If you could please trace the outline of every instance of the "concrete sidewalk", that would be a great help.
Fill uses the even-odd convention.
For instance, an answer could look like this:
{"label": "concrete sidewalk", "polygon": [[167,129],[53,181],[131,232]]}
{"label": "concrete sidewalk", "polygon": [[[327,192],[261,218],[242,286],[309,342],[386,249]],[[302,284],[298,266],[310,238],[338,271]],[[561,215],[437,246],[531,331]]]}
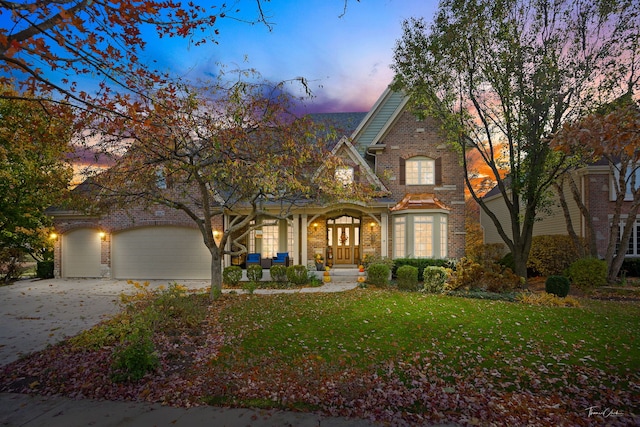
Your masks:
{"label": "concrete sidewalk", "polygon": [[59,397],[30,396],[21,394],[0,393],[0,425],[16,427],[82,427],[86,426],[99,427],[150,427],[154,426],[181,427],[197,427],[201,426],[222,427],[248,426],[257,427],[281,427],[285,426],[304,427],[367,427],[379,425],[363,420],[321,416],[321,415],[273,410],[259,410],[239,408],[221,408],[206,406],[184,409],[144,403],[84,400],[75,400]]}

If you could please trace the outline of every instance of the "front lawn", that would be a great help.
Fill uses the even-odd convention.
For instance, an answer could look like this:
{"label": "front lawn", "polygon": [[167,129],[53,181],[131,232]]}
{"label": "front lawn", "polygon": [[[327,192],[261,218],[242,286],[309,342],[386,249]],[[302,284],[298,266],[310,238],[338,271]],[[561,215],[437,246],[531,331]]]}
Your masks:
{"label": "front lawn", "polygon": [[[640,421],[640,303],[580,299],[582,307],[540,307],[518,303],[372,289],[360,289],[344,293],[328,294],[228,295],[208,306],[205,295],[181,296],[190,308],[189,326],[176,322],[174,298],[164,298],[166,306],[153,308],[164,313],[143,323],[151,325],[159,367],[137,382],[114,383],[109,361],[132,325],[137,324],[130,316],[121,316],[82,336],[5,367],[0,379],[3,391],[50,393],[112,399],[139,399],[184,406],[204,404],[275,407],[366,418],[394,423],[455,422],[463,424],[532,425],[626,425]],[[142,313],[139,303],[131,313]]]}

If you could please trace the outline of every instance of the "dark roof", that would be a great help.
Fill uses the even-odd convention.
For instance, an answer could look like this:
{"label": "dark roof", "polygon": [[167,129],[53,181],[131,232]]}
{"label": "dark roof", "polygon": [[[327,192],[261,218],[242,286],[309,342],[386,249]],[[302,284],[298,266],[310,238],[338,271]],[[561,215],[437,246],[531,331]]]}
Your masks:
{"label": "dark roof", "polygon": [[366,115],[366,112],[351,112],[349,113],[316,113],[308,115],[313,119],[314,122],[320,123],[335,129],[339,139],[343,136],[349,137],[355,130]]}

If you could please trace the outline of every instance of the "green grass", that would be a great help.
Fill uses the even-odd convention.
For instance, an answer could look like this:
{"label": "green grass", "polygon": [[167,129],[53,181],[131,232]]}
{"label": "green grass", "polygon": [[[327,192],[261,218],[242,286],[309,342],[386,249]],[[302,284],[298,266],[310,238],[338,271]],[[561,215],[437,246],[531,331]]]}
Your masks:
{"label": "green grass", "polygon": [[481,364],[499,369],[516,360],[523,366],[552,363],[585,363],[601,369],[625,371],[629,366],[640,366],[640,307],[632,303],[590,301],[582,308],[542,307],[498,301],[489,301],[412,293],[368,291],[349,294],[276,295],[244,300],[222,312],[221,319],[229,336],[241,337],[227,344],[223,354],[236,361],[255,362],[256,358],[268,359],[269,363],[293,364],[312,355],[327,360],[348,361],[353,367],[366,368],[392,358],[406,358],[414,354],[436,349],[454,363],[460,354],[473,357]]}

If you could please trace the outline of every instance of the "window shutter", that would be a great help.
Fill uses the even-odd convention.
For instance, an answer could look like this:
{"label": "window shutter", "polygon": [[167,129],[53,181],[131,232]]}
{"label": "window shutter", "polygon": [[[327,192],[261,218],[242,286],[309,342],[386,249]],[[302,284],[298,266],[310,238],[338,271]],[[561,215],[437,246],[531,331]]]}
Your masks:
{"label": "window shutter", "polygon": [[435,185],[442,185],[442,158],[438,158],[436,159],[435,160]]}
{"label": "window shutter", "polygon": [[400,158],[399,161],[399,184],[402,185],[406,185],[406,162],[404,158]]}
{"label": "window shutter", "polygon": [[360,165],[355,165],[353,169],[354,169],[354,175],[353,179],[354,183],[359,183],[361,182],[360,173]]}

